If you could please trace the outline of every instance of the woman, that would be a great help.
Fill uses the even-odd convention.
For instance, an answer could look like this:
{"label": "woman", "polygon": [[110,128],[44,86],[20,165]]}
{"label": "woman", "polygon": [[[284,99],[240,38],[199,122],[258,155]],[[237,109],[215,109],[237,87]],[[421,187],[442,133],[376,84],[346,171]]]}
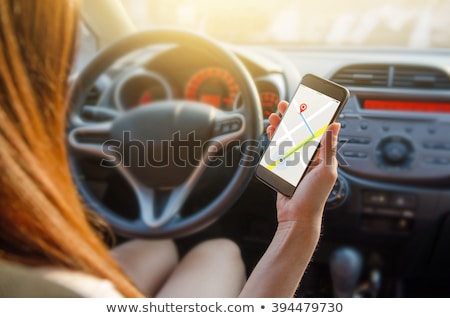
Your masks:
{"label": "woman", "polygon": [[[318,157],[318,163],[307,175],[291,199],[278,195],[277,202],[278,228],[271,244],[249,278],[245,282],[244,267],[236,246],[227,240],[216,240],[199,244],[179,262],[173,242],[132,240],[110,252],[100,234],[104,228],[102,222],[83,206],[71,178],[65,145],[65,118],[68,87],[67,81],[73,60],[75,37],[78,24],[78,4],[76,0],[1,0],[0,6],[0,164],[2,171],[0,178],[0,260],[14,262],[31,266],[37,272],[86,296],[114,296],[137,297],[148,296],[171,297],[292,297],[319,239],[324,203],[337,177],[335,150],[339,125],[333,124],[329,129]],[[267,132],[270,136],[280,121],[279,116],[272,114]],[[288,104],[281,102],[278,109],[283,113]]]}

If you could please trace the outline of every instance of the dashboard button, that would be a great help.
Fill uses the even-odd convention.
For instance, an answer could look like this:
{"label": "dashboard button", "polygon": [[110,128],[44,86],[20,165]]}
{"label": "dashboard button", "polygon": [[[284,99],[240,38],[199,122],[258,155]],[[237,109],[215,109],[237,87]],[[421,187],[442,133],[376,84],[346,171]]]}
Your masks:
{"label": "dashboard button", "polygon": [[428,141],[423,143],[423,147],[426,149],[435,150],[450,150],[450,143],[444,142],[440,142]]}
{"label": "dashboard button", "polygon": [[221,129],[222,133],[227,133],[231,131],[231,128],[230,123],[223,123]]}
{"label": "dashboard button", "polygon": [[416,198],[414,195],[408,194],[392,194],[390,200],[390,205],[394,207],[401,208],[414,208],[416,205]]}
{"label": "dashboard button", "polygon": [[348,151],[344,152],[344,154],[345,157],[354,158],[358,158],[363,159],[368,157],[367,153],[363,152]]}
{"label": "dashboard button", "polygon": [[238,131],[240,129],[241,125],[241,124],[239,120],[233,120],[231,123],[231,131]]}
{"label": "dashboard button", "polygon": [[237,118],[232,118],[234,119],[228,119],[216,122],[215,126],[214,127],[214,134],[216,135],[225,134],[238,131],[240,130],[242,126],[242,122],[241,120]]}
{"label": "dashboard button", "polygon": [[345,151],[344,154],[345,157],[352,157],[350,158],[356,157],[356,152],[350,151]]}
{"label": "dashboard button", "polygon": [[360,137],[356,137],[358,138],[351,138],[347,141],[350,143],[359,144],[368,144],[370,143],[370,139],[368,138]]}
{"label": "dashboard button", "polygon": [[375,209],[375,214],[376,214],[389,217],[398,217],[402,215],[402,211],[399,210],[394,208],[379,208]]}
{"label": "dashboard button", "polygon": [[363,152],[358,152],[357,154],[358,158],[364,159],[367,158],[368,154],[367,156],[367,153]]}
{"label": "dashboard button", "polygon": [[435,157],[426,157],[424,160],[425,163],[435,165],[446,165],[450,164],[450,160],[449,158]]}
{"label": "dashboard button", "polygon": [[436,129],[434,127],[430,127],[428,128],[428,132],[430,135],[434,135],[436,133]]}
{"label": "dashboard button", "polygon": [[341,142],[344,142],[354,144],[359,144],[363,145],[370,144],[370,138],[366,137],[347,137],[343,136],[339,138],[340,143]]}
{"label": "dashboard button", "polygon": [[388,196],[387,194],[383,192],[373,191],[368,191],[364,193],[363,198],[364,203],[372,205],[383,205],[381,206],[387,205],[388,201]]}
{"label": "dashboard button", "polygon": [[425,149],[429,149],[434,150],[439,149],[439,143],[432,141],[427,141],[429,142],[425,142],[424,141],[423,146]]}

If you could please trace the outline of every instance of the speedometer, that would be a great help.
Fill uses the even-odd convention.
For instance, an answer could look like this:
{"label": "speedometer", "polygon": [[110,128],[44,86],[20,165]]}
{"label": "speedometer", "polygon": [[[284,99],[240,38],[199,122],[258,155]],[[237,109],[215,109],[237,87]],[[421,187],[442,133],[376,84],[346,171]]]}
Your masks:
{"label": "speedometer", "polygon": [[217,108],[225,110],[232,110],[237,96],[239,92],[239,87],[234,77],[227,71],[221,68],[215,67],[211,67],[200,70],[189,79],[185,89],[185,96],[187,100],[200,101],[212,105]]}

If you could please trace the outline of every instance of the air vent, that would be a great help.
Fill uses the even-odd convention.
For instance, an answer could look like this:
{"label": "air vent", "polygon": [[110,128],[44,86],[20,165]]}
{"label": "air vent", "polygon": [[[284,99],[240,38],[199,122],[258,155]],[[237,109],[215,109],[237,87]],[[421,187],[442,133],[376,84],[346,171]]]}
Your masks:
{"label": "air vent", "polygon": [[442,70],[430,67],[404,66],[396,66],[394,72],[394,76],[392,86],[397,88],[415,88],[438,89],[450,89],[450,79],[448,75]]}
{"label": "air vent", "polygon": [[345,86],[362,87],[387,87],[396,88],[419,89],[450,89],[450,79],[449,74],[440,69],[432,67],[409,65],[394,65],[372,64],[357,64],[344,67],[335,73],[330,79]]}
{"label": "air vent", "polygon": [[383,65],[371,64],[367,65],[362,64],[358,65],[353,65],[345,67],[336,72],[331,79],[333,81],[342,85],[347,86],[356,86],[379,87],[387,87],[389,79],[389,72],[390,68],[389,65]]}

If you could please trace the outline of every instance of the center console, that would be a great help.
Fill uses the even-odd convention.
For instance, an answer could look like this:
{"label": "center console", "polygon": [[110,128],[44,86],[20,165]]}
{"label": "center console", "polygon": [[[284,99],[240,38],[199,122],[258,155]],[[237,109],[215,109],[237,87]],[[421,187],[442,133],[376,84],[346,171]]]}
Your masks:
{"label": "center console", "polygon": [[[442,204],[450,195],[450,95],[442,92],[426,96],[414,93],[399,91],[388,93],[382,90],[357,88],[352,90],[352,95],[339,119],[341,126],[337,156],[339,163],[339,177],[329,197],[324,222],[323,238],[317,257],[318,262],[328,263],[333,251],[349,244],[361,252],[365,261],[364,267],[367,275],[375,270],[383,275],[384,280],[390,277],[413,277],[428,271],[437,234],[440,230],[442,221],[450,208]],[[396,293],[392,289],[388,293]]]}

